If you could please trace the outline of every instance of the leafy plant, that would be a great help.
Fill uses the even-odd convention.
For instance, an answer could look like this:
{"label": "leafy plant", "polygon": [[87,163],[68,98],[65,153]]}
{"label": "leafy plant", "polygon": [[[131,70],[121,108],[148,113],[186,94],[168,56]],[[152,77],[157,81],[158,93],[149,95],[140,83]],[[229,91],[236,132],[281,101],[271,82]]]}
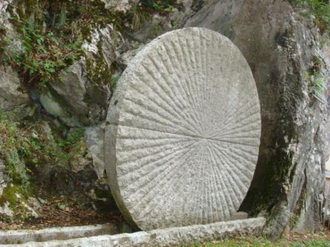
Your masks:
{"label": "leafy plant", "polygon": [[23,161],[20,158],[20,156],[25,156],[30,154],[26,148],[27,139],[21,135],[16,124],[12,122],[1,112],[0,125],[0,159],[6,162],[7,171],[10,176],[14,181],[16,183],[25,188],[29,179],[28,172]]}
{"label": "leafy plant", "polygon": [[113,94],[116,88],[117,83],[119,79],[119,77],[118,76],[114,76],[111,78],[111,82],[110,80],[111,84],[110,89]]}
{"label": "leafy plant", "polygon": [[330,23],[330,4],[328,0],[290,0],[291,3],[296,6],[300,8],[306,10],[301,12],[302,15],[314,20],[318,27],[320,28],[321,32],[329,31]]}
{"label": "leafy plant", "polygon": [[44,122],[37,122],[33,124],[29,123],[23,123],[21,127],[16,123],[12,121],[0,109],[0,159],[4,161],[6,167],[6,171],[14,184],[27,189],[31,180],[42,180],[45,178],[39,178],[37,174],[51,173],[58,172],[60,173],[64,170],[69,169],[68,162],[70,150],[78,143],[82,140],[84,133],[84,129],[79,129],[71,130],[68,134],[63,136],[60,134],[54,135],[45,124]]}
{"label": "leafy plant", "polygon": [[321,69],[324,65],[324,64],[321,58],[317,56],[313,56],[313,66],[309,69],[309,73],[308,74],[307,79],[309,79],[311,83],[310,86],[310,90],[313,96],[314,97],[318,100],[323,103],[326,102],[325,95],[324,97],[325,85],[325,77],[321,70]]}
{"label": "leafy plant", "polygon": [[68,146],[73,145],[78,142],[82,139],[84,134],[84,130],[82,129],[73,129],[67,136],[64,140],[64,138],[59,138],[58,137],[57,142],[59,146],[60,147],[67,148]]}
{"label": "leafy plant", "polygon": [[140,2],[141,6],[145,7],[150,8],[160,13],[172,12],[173,11],[175,7],[179,7],[179,4],[175,3],[178,1],[174,0],[167,0],[163,1],[159,0],[140,0]]}
{"label": "leafy plant", "polygon": [[[59,71],[70,65],[81,56],[81,52],[80,48],[81,42],[79,40],[73,44],[63,44],[59,39],[55,38],[53,32],[43,32],[34,27],[34,22],[18,18],[10,18],[19,27],[18,29],[22,36],[22,45],[21,52],[12,51],[5,57],[5,61],[9,62],[17,68],[25,84],[36,84],[44,86],[49,82],[54,80],[57,76]],[[12,41],[7,39],[6,41],[9,45]]]}
{"label": "leafy plant", "polygon": [[326,102],[326,99],[324,97],[324,92],[325,88],[324,83],[325,78],[323,74],[321,73],[320,73],[316,75],[313,81],[312,92],[314,97],[321,102]]}

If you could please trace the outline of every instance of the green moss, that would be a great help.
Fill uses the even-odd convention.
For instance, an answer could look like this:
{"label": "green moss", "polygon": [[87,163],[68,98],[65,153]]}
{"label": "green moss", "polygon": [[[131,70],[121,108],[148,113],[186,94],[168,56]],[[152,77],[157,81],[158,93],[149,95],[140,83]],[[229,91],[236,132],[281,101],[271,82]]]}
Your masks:
{"label": "green moss", "polygon": [[285,187],[290,185],[293,179],[293,175],[297,164],[293,162],[292,158],[293,156],[293,152],[288,153],[283,149],[278,149],[272,157],[267,165],[268,169],[266,175],[263,180],[262,184],[262,188],[254,189],[250,189],[240,209],[240,210],[245,211],[254,216],[258,214],[260,211],[265,210],[270,213],[276,204],[280,201],[286,197]]}
{"label": "green moss", "polygon": [[326,99],[324,94],[325,90],[325,81],[326,79],[321,69],[325,65],[323,59],[317,56],[313,56],[312,61],[312,65],[306,73],[305,79],[310,82],[309,83],[309,92],[312,97],[319,101],[323,103],[326,103]]}
{"label": "green moss", "polygon": [[[75,61],[80,59],[84,55],[80,47],[82,40],[91,41],[91,31],[97,28],[103,28],[110,24],[114,27],[111,34],[115,44],[119,36],[118,33],[125,35],[137,30],[142,27],[144,23],[151,19],[155,13],[166,15],[175,8],[179,8],[182,6],[177,4],[176,0],[158,1],[141,0],[129,10],[125,12],[114,11],[113,9],[105,9],[105,5],[103,1],[99,0],[75,0],[69,1],[31,0],[16,0],[17,11],[12,6],[10,11],[14,17],[18,12],[18,18],[11,18],[11,21],[14,25],[19,33],[22,33],[23,43],[22,53],[12,55],[11,63],[20,71],[21,78],[26,84],[37,85],[44,85],[50,81],[56,81],[60,80],[58,76],[61,70],[65,69]],[[110,84],[113,72],[118,69],[115,61],[109,66],[102,56],[102,47],[99,47],[99,56],[95,59],[90,59],[85,56],[88,78],[92,83],[99,84]],[[160,27],[156,26],[153,31],[155,37],[160,33]],[[47,34],[55,34],[50,39]],[[0,44],[0,49],[4,45]]]}
{"label": "green moss", "polygon": [[17,199],[16,193],[18,192],[18,188],[12,184],[9,184],[8,186],[4,188],[3,192],[0,198],[0,206],[4,206],[7,203],[9,203],[9,207],[12,209],[14,209],[14,208],[17,203],[18,197]]}
{"label": "green moss", "polygon": [[[2,195],[1,193],[0,202],[0,206],[2,207],[6,205],[8,202],[8,208],[13,211],[14,216],[12,217],[16,220],[24,220],[29,217],[31,216],[30,213],[24,205],[28,205],[27,200],[32,194],[31,190],[22,189],[19,185],[12,184],[10,183],[4,189]],[[9,217],[2,220],[9,221],[10,221]]]}
{"label": "green moss", "polygon": [[69,133],[67,137],[67,142],[68,140],[69,144],[73,144],[78,143],[82,140],[85,132],[85,130],[80,128],[75,128],[77,129],[72,129]]}
{"label": "green moss", "polygon": [[50,178],[59,174],[66,174],[70,169],[69,162],[70,154],[76,153],[83,156],[86,149],[82,149],[82,141],[84,133],[84,129],[74,129],[68,132],[66,129],[57,129],[57,131],[52,131],[48,124],[43,121],[31,123],[27,122],[19,126],[15,123],[11,121],[4,116],[0,117],[0,158],[4,161],[6,168],[5,172],[15,186],[20,187],[20,193],[31,194],[34,190],[30,184],[41,186],[51,184]]}
{"label": "green moss", "polygon": [[23,187],[25,187],[28,181],[29,177],[24,163],[21,157],[29,154],[26,148],[26,143],[27,139],[22,136],[16,124],[8,119],[3,115],[0,121],[0,159],[4,160],[6,164],[6,168],[7,172],[11,177],[13,179],[14,183],[19,184]]}
{"label": "green moss", "polygon": [[[107,64],[103,57],[101,56],[100,56],[95,60],[90,59],[86,56],[85,58],[88,77],[90,81],[96,84],[102,85],[106,85],[111,83],[111,76],[113,72],[115,69],[115,63],[112,64],[110,69],[109,69]],[[99,53],[102,54],[102,50],[99,50]]]}
{"label": "green moss", "polygon": [[121,233],[133,233],[134,231],[131,225],[127,224],[128,223],[123,223],[121,227]]}
{"label": "green moss", "polygon": [[298,8],[305,10],[306,11],[301,11],[301,15],[302,15],[314,21],[314,22],[319,28],[321,32],[322,33],[326,32],[330,33],[330,5],[329,1],[325,0],[288,0],[291,4]]}

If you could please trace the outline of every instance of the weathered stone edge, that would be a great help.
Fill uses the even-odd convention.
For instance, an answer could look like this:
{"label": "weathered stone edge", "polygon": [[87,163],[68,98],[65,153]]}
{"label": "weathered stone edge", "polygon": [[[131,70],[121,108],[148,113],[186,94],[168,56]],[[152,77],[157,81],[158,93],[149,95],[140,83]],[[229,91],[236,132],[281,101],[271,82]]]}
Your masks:
{"label": "weathered stone edge", "polygon": [[[143,231],[129,234],[107,235],[86,238],[82,238],[60,241],[38,242],[40,243],[34,242],[18,245],[10,245],[10,246],[33,247],[39,247],[44,246],[53,247],[57,246],[68,247],[89,247],[87,246],[100,247],[111,246],[115,247],[154,246],[178,246],[191,243],[195,243],[220,239],[226,237],[230,237],[240,235],[256,235],[260,233],[265,225],[266,221],[265,218],[259,217],[261,218],[256,218],[215,223],[206,225],[198,225],[183,227],[178,227],[155,230],[145,232]],[[9,246],[7,245],[0,245],[1,246]]]}
{"label": "weathered stone edge", "polygon": [[[139,71],[142,62],[149,54],[153,54],[153,50],[160,48],[162,41],[170,41],[172,36],[176,34],[178,39],[189,35],[200,35],[201,30],[206,33],[215,37],[221,38],[222,42],[232,49],[234,53],[238,55],[247,68],[254,85],[252,91],[254,91],[256,95],[256,100],[259,107],[259,115],[258,119],[259,131],[259,142],[255,145],[260,146],[260,139],[261,131],[260,127],[261,123],[260,114],[260,104],[257,90],[252,72],[249,65],[241,52],[235,44],[228,38],[215,31],[201,27],[188,27],[182,29],[174,30],[166,33],[153,40],[144,47],[138,53],[130,62],[117,84],[116,90],[112,96],[107,117],[106,125],[104,146],[105,154],[105,166],[108,176],[108,183],[110,186],[112,194],[121,212],[130,223],[132,225],[142,230],[149,230],[157,228],[149,225],[142,224],[143,220],[139,219],[130,211],[120,189],[117,173],[118,166],[117,153],[117,138],[120,121],[123,109],[122,110],[123,103],[127,97],[127,88],[131,86],[129,82],[134,80],[136,71]],[[233,213],[234,210],[238,210],[238,207],[236,207],[229,213]],[[168,224],[161,227],[170,227]],[[229,218],[225,218],[226,221]],[[252,179],[250,181],[251,184]]]}
{"label": "weathered stone edge", "polygon": [[101,235],[110,234],[115,234],[116,230],[114,226],[110,224],[104,224],[100,225],[92,225],[82,226],[64,227],[50,228],[38,230],[18,230],[0,231],[0,244],[7,244],[6,247],[9,244],[13,244],[31,242],[31,241],[42,242],[52,240],[63,240]]}

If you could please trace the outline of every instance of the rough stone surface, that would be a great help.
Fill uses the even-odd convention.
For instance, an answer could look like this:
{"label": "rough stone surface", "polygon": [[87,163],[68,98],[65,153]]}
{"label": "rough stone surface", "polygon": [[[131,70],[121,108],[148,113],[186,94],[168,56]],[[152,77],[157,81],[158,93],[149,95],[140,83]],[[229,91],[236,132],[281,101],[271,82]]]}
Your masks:
{"label": "rough stone surface", "polygon": [[99,178],[105,177],[105,172],[104,151],[104,144],[105,126],[103,123],[102,125],[90,127],[86,128],[85,133],[85,139],[92,157],[94,169],[96,172]]}
{"label": "rough stone surface", "polygon": [[112,9],[116,11],[120,11],[125,12],[130,9],[131,9],[133,5],[137,4],[138,0],[103,0],[101,1],[105,4],[105,8],[108,9]]}
{"label": "rough stone surface", "polygon": [[[186,26],[197,26],[209,28],[230,38],[240,49],[250,65],[256,81],[260,98],[262,125],[262,129],[260,151],[254,179],[251,184],[251,188],[241,209],[250,213],[258,213],[265,209],[269,218],[266,231],[267,235],[275,239],[280,237],[286,227],[297,227],[301,231],[317,231],[320,225],[324,186],[324,153],[327,148],[329,139],[326,124],[329,118],[329,60],[323,58],[328,56],[325,48],[321,52],[320,37],[315,25],[295,12],[287,1],[257,0],[246,1],[242,0],[227,0],[219,1],[207,0],[199,1],[201,8],[186,24]],[[322,79],[324,89],[319,93],[315,92],[315,79]]]}
{"label": "rough stone surface", "polygon": [[[7,201],[1,205],[0,206],[0,218],[6,221],[13,221],[17,214],[18,209],[14,208],[13,208],[12,204],[8,201]],[[39,217],[38,213],[24,201],[20,201],[19,204],[15,205],[19,205],[21,212],[25,212],[20,215],[21,218],[26,217],[26,218],[30,217],[37,218]],[[4,191],[5,191],[7,187],[13,187],[12,183],[8,181],[4,181],[4,183],[0,185],[0,198],[1,198]],[[17,199],[23,198],[20,192],[16,192],[13,196]],[[5,179],[7,180],[11,179],[6,176]],[[0,244],[1,242],[1,237],[0,239]]]}
{"label": "rough stone surface", "polygon": [[72,146],[69,155],[69,163],[71,171],[75,173],[79,172],[84,170],[86,166],[88,166],[91,162],[92,158],[86,143],[83,139],[73,145]]}
{"label": "rough stone surface", "polygon": [[234,213],[231,218],[230,220],[248,219],[246,218],[248,218],[248,214],[246,212],[242,212],[241,211]]}
{"label": "rough stone surface", "polygon": [[105,145],[108,177],[112,192],[119,206],[128,219],[144,230],[196,224],[205,224],[229,219],[232,213],[236,212],[244,198],[251,182],[257,160],[260,140],[260,108],[255,83],[249,67],[239,50],[226,38],[210,30],[197,28],[188,28],[168,33],[148,44],[133,60],[118,83],[118,87],[111,101],[107,121]]}
{"label": "rough stone surface", "polygon": [[265,225],[266,220],[263,218],[253,218],[255,219],[250,219],[225,222],[220,222],[207,225],[197,225],[185,227],[180,227],[149,231],[150,232],[138,232],[130,234],[108,235],[86,238],[73,239],[62,241],[50,241],[42,243],[32,242],[19,245],[13,245],[11,246],[32,247],[39,247],[44,246],[53,247],[57,246],[66,247],[91,247],[89,246],[98,247],[140,247],[155,246],[159,247],[172,246],[183,246],[183,245],[220,239],[227,237],[231,237],[244,235],[253,236],[259,234]]}
{"label": "rough stone surface", "polygon": [[[149,42],[153,39],[165,33],[173,30],[178,29],[183,27],[186,21],[195,11],[195,7],[194,0],[185,0],[181,1],[176,1],[180,8],[174,8],[166,15],[154,14],[151,19],[146,22],[137,30],[131,34],[133,38],[133,40],[141,42],[144,44]],[[130,39],[128,41],[132,42]]]}
{"label": "rough stone surface", "polygon": [[92,60],[95,64],[97,60],[103,60],[106,64],[108,69],[110,70],[112,66],[112,63],[116,61],[120,53],[124,48],[126,41],[123,37],[121,33],[114,28],[113,24],[110,24],[105,27],[100,29],[95,28],[91,33],[91,41],[85,41],[82,47],[83,50],[88,59]]}
{"label": "rough stone surface", "polygon": [[60,75],[62,81],[57,81],[49,84],[49,90],[45,89],[40,95],[40,102],[47,112],[59,118],[67,125],[71,127],[87,126],[93,124],[95,124],[105,119],[106,111],[105,109],[110,95],[110,91],[106,85],[99,85],[92,83],[88,78],[84,59],[76,62]]}
{"label": "rough stone surface", "polygon": [[0,65],[0,109],[5,112],[12,112],[16,114],[11,114],[16,118],[14,119],[19,119],[23,118],[29,114],[31,110],[29,110],[29,104],[30,102],[28,94],[21,88],[20,81],[17,73],[13,70],[11,66],[4,66]]}
{"label": "rough stone surface", "polygon": [[[5,47],[2,47],[7,54],[8,56],[12,51],[19,52],[20,52],[22,43],[19,35],[15,30],[14,26],[11,23],[9,19],[11,15],[10,11],[8,11],[10,5],[12,6],[14,1],[12,0],[2,0],[0,3],[0,24],[1,30],[5,30],[6,36],[6,38],[10,39],[12,42]],[[2,36],[0,32],[0,38]]]}
{"label": "rough stone surface", "polygon": [[79,124],[74,116],[70,116],[68,112],[62,107],[52,95],[50,92],[45,92],[39,96],[39,100],[42,106],[45,110],[48,113],[54,116],[59,118],[65,123],[70,126],[78,126]]}
{"label": "rough stone surface", "polygon": [[9,20],[11,15],[8,10],[9,6],[12,4],[13,0],[5,0],[0,2],[0,41],[7,39],[12,41],[8,44],[1,46],[0,59],[0,89],[0,110],[4,112],[8,112],[12,113],[10,118],[14,120],[20,120],[29,115],[32,114],[32,107],[30,107],[30,101],[29,96],[21,86],[19,77],[16,71],[9,65],[2,63],[3,56],[5,55],[11,57],[14,51],[18,53],[21,51],[21,41],[20,37]]}
{"label": "rough stone surface", "polygon": [[[267,233],[277,237],[291,222],[302,231],[316,231],[320,225],[321,207],[323,198],[324,162],[323,147],[327,146],[329,129],[324,123],[328,120],[328,103],[318,102],[313,94],[313,88],[315,76],[310,73],[314,68],[324,67],[324,82],[325,88],[322,99],[328,100],[329,94],[328,85],[329,71],[324,64],[330,64],[329,53],[329,45],[323,46],[324,50],[319,52],[319,33],[313,23],[308,22],[293,10],[287,1],[255,0],[190,0],[182,2],[185,9],[173,10],[167,18],[163,15],[157,15],[146,22],[142,22],[131,32],[123,32],[125,40],[113,40],[117,33],[108,26],[97,27],[97,31],[91,33],[91,38],[85,45],[86,60],[92,67],[91,71],[95,71],[100,64],[109,67],[109,63],[120,65],[120,70],[111,65],[118,77],[136,52],[131,50],[142,46],[152,38],[164,32],[181,27],[188,17],[192,16],[185,25],[206,27],[221,33],[233,41],[243,53],[252,69],[259,92],[263,125],[259,157],[255,175],[250,191],[241,209],[255,215],[261,212],[269,217]],[[6,10],[10,3],[14,6],[16,1],[4,0],[0,2],[0,27],[4,27],[7,37],[15,41],[5,49],[20,52],[20,38],[6,16],[11,16]],[[60,105],[70,123],[75,114],[53,90],[51,99]],[[90,97],[85,93],[87,105],[93,104],[93,99],[100,100],[100,97]],[[105,119],[96,114],[88,125]],[[118,51],[113,49],[115,45],[126,48]],[[96,84],[97,72],[95,77],[91,79],[92,85]],[[88,108],[89,112],[98,113],[94,108]],[[85,74],[87,66],[83,65],[81,70]],[[127,4],[128,1],[117,1],[118,4]],[[314,61],[321,61],[325,58],[325,63],[318,64]],[[75,121],[73,125],[85,125]],[[116,1],[103,0],[111,4]],[[118,53],[127,52],[118,57]],[[267,209],[267,214],[264,213],[263,209]]]}
{"label": "rough stone surface", "polygon": [[114,234],[118,231],[115,226],[110,224],[105,224],[101,225],[79,226],[68,227],[50,228],[38,230],[18,230],[0,231],[0,244],[4,244],[8,247],[8,244],[13,244],[24,243],[33,241],[37,242],[41,242],[53,240],[62,240],[94,236],[109,234]]}

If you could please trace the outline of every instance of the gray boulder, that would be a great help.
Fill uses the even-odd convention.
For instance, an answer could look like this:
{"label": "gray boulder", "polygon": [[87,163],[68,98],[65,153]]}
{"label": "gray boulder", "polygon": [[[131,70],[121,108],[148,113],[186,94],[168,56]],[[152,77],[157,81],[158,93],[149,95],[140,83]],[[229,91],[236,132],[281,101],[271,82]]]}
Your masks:
{"label": "gray boulder", "polygon": [[99,179],[100,178],[105,177],[105,173],[104,152],[104,143],[105,127],[103,123],[102,125],[98,126],[94,126],[86,128],[85,134],[85,138],[87,145],[92,157],[94,170],[97,174]]}
{"label": "gray boulder", "polygon": [[62,72],[60,76],[61,80],[49,84],[48,88],[41,93],[40,98],[40,102],[47,112],[59,118],[67,125],[71,127],[84,126],[91,125],[103,120],[105,117],[105,110],[109,98],[110,92],[106,85],[99,85],[90,81],[87,76],[85,65],[85,61],[83,59],[76,62],[66,70]]}
{"label": "gray boulder", "polygon": [[[329,96],[329,55],[320,50],[320,38],[317,30],[313,24],[294,12],[289,3],[283,1],[259,0],[246,1],[240,0],[233,1],[229,0],[219,1],[200,1],[201,9],[191,18],[187,21],[186,26],[195,26],[206,27],[219,32],[230,38],[240,49],[247,60],[253,72],[257,85],[260,99],[262,119],[262,132],[260,153],[255,175],[249,192],[240,209],[255,214],[266,212],[269,218],[268,225],[265,231],[267,235],[275,239],[279,237],[287,226],[302,231],[314,231],[319,229],[321,221],[321,210],[323,201],[324,181],[324,153],[328,145],[328,134],[325,127],[329,112],[329,108],[327,100]],[[314,90],[319,79],[323,80],[321,90]]]}
{"label": "gray boulder", "polygon": [[9,20],[9,16],[10,18],[12,16],[8,10],[9,5],[13,6],[13,0],[4,0],[0,2],[0,38],[1,36],[2,30],[5,34],[7,39],[11,40],[10,44],[7,44],[7,47],[5,47],[5,52],[8,51],[7,54],[8,56],[13,51],[17,52],[21,51],[21,43],[22,43],[19,35],[16,31],[14,27]]}
{"label": "gray boulder", "polygon": [[3,112],[8,113],[12,113],[10,116],[16,120],[22,119],[32,113],[32,111],[29,105],[30,101],[29,96],[21,86],[19,78],[17,73],[13,70],[11,66],[6,66],[0,65],[0,108]]}
{"label": "gray boulder", "polygon": [[103,28],[95,28],[91,33],[90,41],[86,40],[81,47],[84,53],[83,57],[68,68],[62,71],[60,75],[60,80],[50,83],[47,89],[42,92],[40,96],[40,102],[47,112],[61,119],[67,125],[71,127],[96,125],[105,119],[106,110],[111,94],[111,89],[113,86],[113,77],[117,77],[116,69],[114,64],[125,47],[125,41],[121,34],[110,24]]}

